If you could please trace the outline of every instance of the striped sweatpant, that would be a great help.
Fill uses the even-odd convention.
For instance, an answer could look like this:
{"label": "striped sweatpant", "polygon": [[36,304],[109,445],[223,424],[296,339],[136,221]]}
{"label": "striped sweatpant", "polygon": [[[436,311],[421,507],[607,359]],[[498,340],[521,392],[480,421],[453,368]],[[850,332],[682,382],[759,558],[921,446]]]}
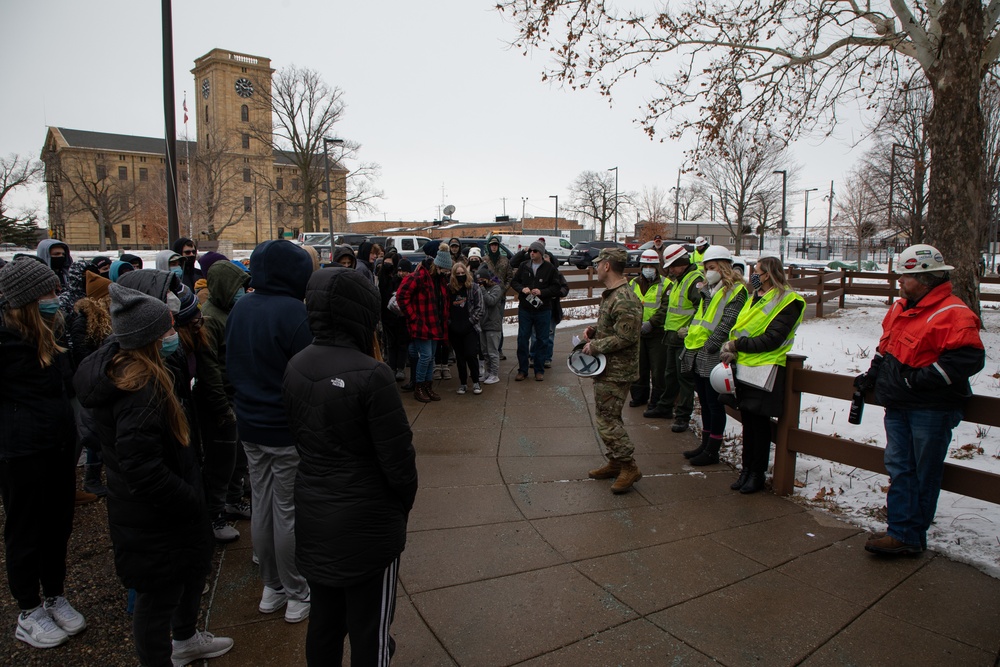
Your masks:
{"label": "striped sweatpant", "polygon": [[395,643],[389,633],[394,614],[399,560],[398,556],[382,572],[356,585],[348,587],[332,587],[310,580],[311,606],[306,641],[306,655],[308,667],[342,666],[345,635],[350,637],[351,667],[387,667],[395,649]]}

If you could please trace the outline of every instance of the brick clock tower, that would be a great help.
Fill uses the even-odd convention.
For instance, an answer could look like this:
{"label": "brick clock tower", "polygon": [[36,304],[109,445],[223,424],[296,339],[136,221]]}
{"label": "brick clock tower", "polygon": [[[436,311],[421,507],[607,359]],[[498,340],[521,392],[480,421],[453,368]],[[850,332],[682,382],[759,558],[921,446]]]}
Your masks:
{"label": "brick clock tower", "polygon": [[[275,156],[269,144],[261,140],[262,134],[270,142],[271,110],[266,101],[270,96],[272,69],[268,58],[237,53],[221,49],[214,49],[207,54],[197,59],[193,71],[197,102],[194,107],[197,124],[197,144],[203,167],[207,159],[221,173],[217,176],[232,185],[226,187],[234,201],[224,202],[218,213],[218,224],[226,224],[235,209],[243,213],[240,223],[226,230],[226,236],[241,242],[251,242],[270,237],[268,233],[269,215],[267,200],[268,182],[272,180]],[[201,229],[208,224],[206,211],[194,212],[195,218],[202,217]]]}

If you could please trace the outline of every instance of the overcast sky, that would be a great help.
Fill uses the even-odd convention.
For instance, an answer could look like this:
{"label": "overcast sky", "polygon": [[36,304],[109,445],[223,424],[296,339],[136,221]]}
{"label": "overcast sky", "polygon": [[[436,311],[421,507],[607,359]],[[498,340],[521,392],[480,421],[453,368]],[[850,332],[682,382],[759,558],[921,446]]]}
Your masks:
{"label": "overcast sky", "polygon": [[[328,84],[342,87],[348,107],[337,134],[362,143],[362,158],[382,165],[380,184],[386,195],[370,218],[421,221],[437,218],[442,203],[453,204],[459,220],[485,221],[503,213],[519,217],[522,211],[535,216],[553,215],[555,194],[565,207],[572,181],[582,171],[619,167],[620,191],[641,191],[644,186],[673,187],[685,145],[650,140],[633,121],[642,102],[642,80],[611,107],[594,91],[567,91],[540,81],[545,53],[526,56],[505,46],[515,32],[492,7],[490,0],[373,0],[366,2],[299,0],[173,0],[173,20],[177,110],[185,93],[193,101],[196,90],[191,71],[194,60],[216,47],[270,58],[274,69],[293,64],[318,70]],[[0,0],[0,85],[5,94],[0,131],[0,154],[23,153],[38,157],[47,125],[153,137],[163,135],[160,3],[155,1]],[[843,127],[833,139],[799,141],[793,152],[803,169],[798,191],[789,193],[789,226],[802,225],[802,188],[819,188],[810,198],[810,224],[826,221],[827,204],[821,199],[833,180],[840,182],[861,151],[850,146],[853,129]],[[29,200],[43,208],[41,192],[32,192]]]}

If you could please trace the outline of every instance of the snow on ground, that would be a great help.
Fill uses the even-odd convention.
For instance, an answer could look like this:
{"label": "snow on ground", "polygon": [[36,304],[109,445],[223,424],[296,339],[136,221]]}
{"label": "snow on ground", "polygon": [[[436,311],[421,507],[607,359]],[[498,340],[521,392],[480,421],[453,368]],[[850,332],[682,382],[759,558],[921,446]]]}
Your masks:
{"label": "snow on ground", "polygon": [[[822,319],[806,319],[798,330],[793,352],[806,356],[805,367],[818,371],[854,376],[867,369],[881,333],[881,323],[889,307],[883,299],[848,297],[848,307]],[[850,523],[873,531],[885,529],[886,493],[889,483],[888,476],[801,454],[797,459],[794,500],[832,513]],[[1000,579],[1000,505],[942,491],[934,524],[928,534],[929,547],[955,560],[971,564]],[[801,401],[800,428],[885,447],[882,407],[866,405],[861,425],[848,424],[849,401],[804,393]],[[954,431],[948,462],[1000,474],[1000,430],[963,421]],[[1000,397],[1000,309],[984,308],[982,337],[988,356],[984,370],[970,380],[974,394]],[[740,461],[741,425],[734,420],[729,420],[723,457],[737,467]],[[568,310],[560,328],[595,322],[597,306]],[[516,318],[507,318],[505,337],[516,337]]]}

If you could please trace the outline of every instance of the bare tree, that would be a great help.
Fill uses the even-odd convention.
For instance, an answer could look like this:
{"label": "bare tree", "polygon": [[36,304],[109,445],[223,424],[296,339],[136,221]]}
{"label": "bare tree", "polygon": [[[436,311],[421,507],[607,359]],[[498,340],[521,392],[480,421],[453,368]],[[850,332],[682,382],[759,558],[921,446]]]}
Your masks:
{"label": "bare tree", "polygon": [[44,172],[44,163],[13,153],[0,159],[0,241],[23,245],[34,244],[37,230],[37,212],[30,210],[21,212],[15,215],[10,209],[6,202],[7,195],[20,188],[29,186],[37,182]]}
{"label": "bare tree", "polygon": [[871,184],[870,169],[863,166],[849,175],[842,194],[836,200],[838,227],[846,233],[851,235],[857,244],[859,270],[866,241],[871,239],[878,231],[880,218],[885,209]]}
{"label": "bare tree", "polygon": [[642,194],[637,198],[635,204],[639,217],[644,221],[653,225],[664,225],[672,218],[671,205],[668,200],[668,193],[657,186],[647,187],[643,186]]}
{"label": "bare tree", "polygon": [[217,132],[209,134],[209,140],[198,146],[193,162],[192,207],[194,218],[205,225],[201,231],[211,240],[215,240],[228,228],[242,221],[248,214],[244,205],[242,191],[238,184],[243,182],[243,157],[235,152],[235,137]]}
{"label": "bare tree", "polygon": [[786,149],[783,141],[768,137],[748,137],[734,131],[722,144],[717,152],[705,156],[698,164],[699,174],[706,193],[718,202],[718,214],[734,238],[737,253],[741,251],[743,236],[753,232],[753,210],[760,202],[760,195],[773,192],[776,178],[772,172],[780,166],[787,166]]}
{"label": "bare tree", "polygon": [[[345,109],[342,90],[337,87],[330,88],[315,70],[292,66],[281,70],[273,77],[271,86],[260,86],[262,93],[254,98],[267,111],[259,116],[269,119],[265,124],[251,123],[251,135],[276,152],[283,153],[297,170],[299,188],[295,192],[283,191],[280,196],[288,204],[302,207],[304,232],[315,231],[321,206],[325,204],[325,164],[324,138],[335,138],[335,125],[342,120]],[[342,191],[331,184],[332,205],[335,210],[368,210],[382,194],[374,185],[379,168],[375,163],[360,164],[347,179],[345,197],[335,194]],[[339,143],[333,143],[329,150],[331,166],[336,168],[336,178],[343,178],[339,165],[358,156],[361,145],[345,139]],[[344,216],[338,215],[339,223],[346,224]],[[274,184],[267,182],[270,188],[275,189]]]}
{"label": "bare tree", "polygon": [[[497,8],[509,16],[519,31],[514,43],[526,52],[537,47],[552,52],[553,62],[543,75],[575,88],[593,86],[610,99],[618,83],[640,75],[655,83],[655,95],[644,105],[643,128],[652,135],[661,121],[670,124],[670,136],[679,137],[691,130],[701,139],[697,151],[708,151],[737,127],[754,137],[763,129],[789,140],[806,131],[832,128],[843,105],[857,103],[869,108],[895,93],[919,71],[929,84],[934,110],[928,121],[927,134],[932,157],[929,192],[930,238],[956,267],[951,277],[956,293],[978,310],[977,280],[978,248],[969,239],[979,239],[986,219],[982,146],[983,120],[980,108],[980,82],[1000,55],[1000,3],[965,0],[883,0],[872,3],[832,3],[821,0],[707,0],[673,11],[658,3],[653,10],[620,8],[620,4],[577,0],[498,0]],[[659,71],[663,66],[675,68],[672,74]]]}
{"label": "bare tree", "polygon": [[[758,251],[763,252],[764,248],[764,238],[770,232],[780,230],[781,224],[781,194],[779,189],[763,189],[755,193],[754,200],[749,212],[749,216],[753,221],[753,232],[758,236]],[[785,235],[789,234],[786,228]]]}
{"label": "bare tree", "polygon": [[103,158],[97,158],[94,163],[75,158],[62,165],[61,159],[57,166],[61,173],[60,181],[68,192],[63,193],[65,214],[89,213],[99,228],[98,235],[102,251],[105,240],[110,240],[112,249],[117,249],[119,242],[115,226],[131,221],[139,203],[140,193],[131,179],[121,177],[110,171],[118,166]]}
{"label": "bare tree", "polygon": [[[615,180],[611,173],[606,171],[583,171],[576,179],[570,187],[571,203],[567,210],[584,216],[594,221],[595,231],[599,228],[599,239],[604,241],[607,223],[614,217],[616,199]],[[620,198],[623,193],[618,193]]]}

